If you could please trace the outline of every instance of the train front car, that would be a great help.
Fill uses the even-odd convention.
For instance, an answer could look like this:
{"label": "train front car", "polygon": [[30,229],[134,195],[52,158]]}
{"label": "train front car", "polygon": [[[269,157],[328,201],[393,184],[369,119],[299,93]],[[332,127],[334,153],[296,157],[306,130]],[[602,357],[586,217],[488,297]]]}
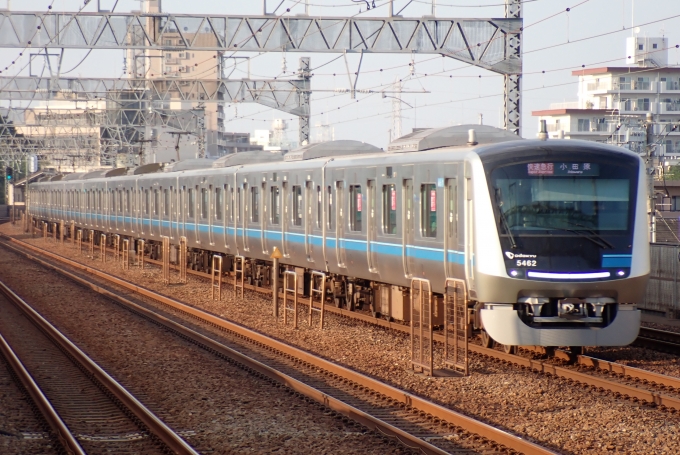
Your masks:
{"label": "train front car", "polygon": [[649,252],[645,166],[638,156],[622,148],[572,140],[568,141],[521,141],[480,148],[473,164],[475,182],[474,191],[489,197],[476,197],[474,280],[478,302],[485,302],[479,312],[483,327],[492,339],[506,346],[621,346],[629,344],[638,336],[641,312],[633,305],[643,298],[649,271]]}

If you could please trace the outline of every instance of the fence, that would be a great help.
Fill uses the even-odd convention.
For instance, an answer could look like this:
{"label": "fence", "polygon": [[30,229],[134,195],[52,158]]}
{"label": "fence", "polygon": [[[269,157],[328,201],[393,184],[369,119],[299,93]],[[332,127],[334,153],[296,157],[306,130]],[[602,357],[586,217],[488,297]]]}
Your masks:
{"label": "fence", "polygon": [[680,294],[680,245],[650,244],[650,277],[645,296],[644,301],[637,306],[641,309],[665,313],[669,317],[680,317],[680,305],[678,301]]}

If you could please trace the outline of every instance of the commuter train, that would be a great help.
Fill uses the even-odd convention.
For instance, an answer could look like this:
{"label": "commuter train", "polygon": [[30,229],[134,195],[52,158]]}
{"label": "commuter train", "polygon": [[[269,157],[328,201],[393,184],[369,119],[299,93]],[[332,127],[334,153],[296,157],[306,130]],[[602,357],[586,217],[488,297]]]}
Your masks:
{"label": "commuter train", "polygon": [[387,151],[356,141],[335,141],[308,145],[284,155],[258,152],[229,155],[206,165],[190,160],[165,166],[155,165],[46,178],[30,187],[30,213],[37,220],[73,222],[79,228],[144,239],[152,258],[160,255],[161,236],[168,236],[175,246],[181,237],[187,237],[189,267],[209,272],[212,254],[223,254],[231,269],[235,255],[246,257],[246,280],[256,286],[270,286],[272,252],[275,246],[283,253],[281,264],[308,278],[313,270],[327,274],[329,302],[351,309],[370,308],[375,315],[410,322],[410,287],[414,278],[427,279],[440,309],[447,278],[465,280],[472,324],[481,331],[484,344],[559,346],[621,346],[633,342],[639,330],[640,314],[635,305],[643,296],[649,272],[645,166],[637,155],[621,148],[577,140],[521,140],[506,131],[487,126],[462,126],[417,131],[391,142]]}

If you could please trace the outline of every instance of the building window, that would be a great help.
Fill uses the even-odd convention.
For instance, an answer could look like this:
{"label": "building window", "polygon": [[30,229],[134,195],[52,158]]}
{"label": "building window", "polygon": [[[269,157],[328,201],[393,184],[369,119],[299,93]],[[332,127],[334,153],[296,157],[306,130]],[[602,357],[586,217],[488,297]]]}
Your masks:
{"label": "building window", "polygon": [[301,186],[292,186],[293,208],[293,224],[297,226],[301,226],[302,224],[303,207]]}
{"label": "building window", "polygon": [[590,119],[578,119],[578,130],[579,132],[583,132],[590,131]]}
{"label": "building window", "polygon": [[350,230],[353,231],[357,231],[357,232],[362,230],[362,193],[360,185],[351,185],[349,189],[350,199],[349,203],[350,207]]}
{"label": "building window", "polygon": [[423,184],[421,187],[421,232],[423,237],[436,238],[437,234],[437,195],[436,186],[433,184]]}
{"label": "building window", "polygon": [[280,191],[278,186],[272,186],[270,189],[270,202],[271,224],[278,225],[280,221]]}
{"label": "building window", "polygon": [[652,49],[656,49],[658,48],[658,44],[657,43],[653,43],[652,47],[654,48]]}
{"label": "building window", "polygon": [[636,101],[635,110],[644,111],[649,111],[650,109],[650,99],[648,98],[638,98]]}
{"label": "building window", "polygon": [[644,49],[643,44],[638,44],[638,50],[642,50]]}
{"label": "building window", "polygon": [[386,234],[396,234],[397,224],[397,196],[396,187],[393,183],[389,185],[383,185],[383,232]]}
{"label": "building window", "polygon": [[671,210],[674,211],[680,211],[680,196],[673,196],[671,200]]}

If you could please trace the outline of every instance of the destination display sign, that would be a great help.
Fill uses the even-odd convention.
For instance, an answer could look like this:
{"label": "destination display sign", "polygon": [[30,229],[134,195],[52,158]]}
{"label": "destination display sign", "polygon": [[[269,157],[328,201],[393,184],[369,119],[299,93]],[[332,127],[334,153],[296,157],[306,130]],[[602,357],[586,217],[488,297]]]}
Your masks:
{"label": "destination display sign", "polygon": [[548,163],[527,163],[527,171],[528,175],[537,176],[572,176],[576,177],[581,176],[599,176],[599,164],[589,163],[559,162],[552,162]]}

